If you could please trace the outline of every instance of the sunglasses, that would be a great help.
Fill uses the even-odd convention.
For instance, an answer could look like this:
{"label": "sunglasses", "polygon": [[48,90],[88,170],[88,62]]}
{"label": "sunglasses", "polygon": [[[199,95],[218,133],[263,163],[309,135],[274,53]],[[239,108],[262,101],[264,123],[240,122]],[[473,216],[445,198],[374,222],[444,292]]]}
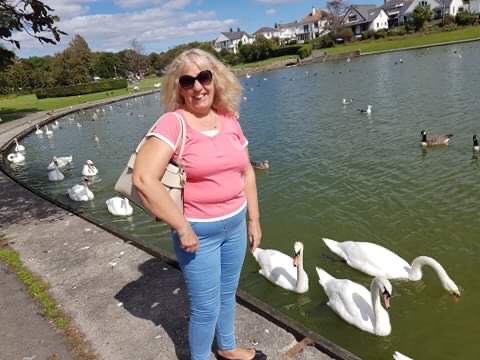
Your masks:
{"label": "sunglasses", "polygon": [[211,83],[213,76],[212,72],[209,70],[204,70],[200,72],[199,72],[196,77],[195,77],[188,75],[184,75],[180,76],[179,81],[180,86],[185,90],[192,89],[194,86],[197,79],[199,83],[203,86],[209,85]]}

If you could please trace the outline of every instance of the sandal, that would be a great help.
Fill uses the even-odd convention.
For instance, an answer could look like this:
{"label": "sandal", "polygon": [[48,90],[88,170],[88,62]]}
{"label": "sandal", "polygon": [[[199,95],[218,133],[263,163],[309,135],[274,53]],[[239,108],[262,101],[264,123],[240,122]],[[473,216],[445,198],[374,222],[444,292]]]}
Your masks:
{"label": "sandal", "polygon": [[[265,360],[267,359],[267,355],[260,350],[255,350],[255,355],[249,360]],[[229,359],[224,357],[217,353],[217,359],[220,360],[237,360],[235,359]]]}

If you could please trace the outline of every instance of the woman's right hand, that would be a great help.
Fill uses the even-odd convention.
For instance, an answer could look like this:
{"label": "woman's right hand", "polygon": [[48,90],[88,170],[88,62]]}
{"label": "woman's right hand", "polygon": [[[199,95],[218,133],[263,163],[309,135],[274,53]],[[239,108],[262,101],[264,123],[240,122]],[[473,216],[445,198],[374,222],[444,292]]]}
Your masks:
{"label": "woman's right hand", "polygon": [[193,253],[199,250],[199,242],[197,236],[193,230],[190,224],[191,223],[186,222],[186,224],[177,230],[178,235],[180,240],[180,245],[183,250],[190,253]]}

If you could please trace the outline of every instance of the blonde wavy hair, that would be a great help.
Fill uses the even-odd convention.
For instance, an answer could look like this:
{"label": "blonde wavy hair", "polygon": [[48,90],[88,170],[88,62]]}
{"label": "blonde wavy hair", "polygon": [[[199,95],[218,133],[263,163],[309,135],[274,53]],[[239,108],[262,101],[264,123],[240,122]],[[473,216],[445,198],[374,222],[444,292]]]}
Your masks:
{"label": "blonde wavy hair", "polygon": [[169,112],[174,111],[184,104],[184,100],[180,94],[179,78],[186,67],[190,65],[195,65],[201,70],[209,70],[213,73],[214,97],[212,107],[217,113],[234,114],[238,114],[239,110],[242,87],[236,76],[221,62],[215,58],[212,54],[200,49],[194,48],[185,51],[178,55],[167,68],[166,74],[162,84],[161,99],[165,111]]}

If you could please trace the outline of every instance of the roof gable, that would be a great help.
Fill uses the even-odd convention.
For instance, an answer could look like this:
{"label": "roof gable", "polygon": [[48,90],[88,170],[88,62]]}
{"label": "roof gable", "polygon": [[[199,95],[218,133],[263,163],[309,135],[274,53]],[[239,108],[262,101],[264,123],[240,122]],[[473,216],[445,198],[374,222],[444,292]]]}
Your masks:
{"label": "roof gable", "polygon": [[232,41],[235,40],[240,40],[243,36],[247,36],[247,38],[251,38],[252,36],[243,31],[238,31],[234,32],[222,32],[221,34],[225,36],[230,40]]}

